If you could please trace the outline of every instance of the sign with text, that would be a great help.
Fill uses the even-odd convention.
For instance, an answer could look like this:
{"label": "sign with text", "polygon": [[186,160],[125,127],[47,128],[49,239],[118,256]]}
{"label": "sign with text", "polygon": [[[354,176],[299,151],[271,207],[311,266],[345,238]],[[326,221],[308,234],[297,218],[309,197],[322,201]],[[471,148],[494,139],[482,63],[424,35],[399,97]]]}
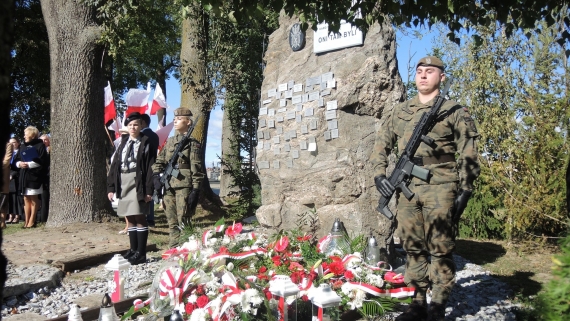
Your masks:
{"label": "sign with text", "polygon": [[363,44],[363,35],[362,31],[343,20],[338,33],[328,32],[328,24],[326,23],[319,24],[317,27],[317,31],[314,32],[313,49],[314,53],[321,53],[343,48],[355,46]]}

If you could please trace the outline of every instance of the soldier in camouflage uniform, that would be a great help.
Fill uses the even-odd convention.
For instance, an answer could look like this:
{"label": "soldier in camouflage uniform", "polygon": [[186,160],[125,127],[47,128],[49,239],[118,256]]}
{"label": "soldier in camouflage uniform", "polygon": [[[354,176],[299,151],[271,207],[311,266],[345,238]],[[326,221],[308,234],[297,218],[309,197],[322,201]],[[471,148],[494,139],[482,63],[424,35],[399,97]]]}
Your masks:
{"label": "soldier in camouflage uniform", "polygon": [[[172,177],[170,181],[170,188],[166,190],[163,197],[165,208],[165,212],[170,230],[169,237],[169,246],[174,247],[179,244],[180,232],[182,227],[189,224],[199,198],[199,188],[204,176],[202,172],[202,166],[200,158],[200,143],[192,138],[189,143],[181,150],[183,155],[179,157],[177,167],[181,173],[178,178]],[[190,118],[192,114],[190,110],[186,108],[179,108],[174,111],[174,127],[176,131],[176,135],[169,137],[165,145],[157,156],[156,161],[152,168],[154,175],[154,179],[155,189],[162,186],[159,181],[160,175],[164,170],[168,162],[172,157],[179,141],[180,141],[192,125],[193,120]]]}
{"label": "soldier in camouflage uniform", "polygon": [[[452,256],[455,246],[455,232],[459,216],[465,207],[473,189],[473,182],[479,175],[480,170],[477,158],[478,154],[476,140],[479,135],[467,108],[460,106],[457,102],[447,100],[440,109],[440,117],[428,136],[435,140],[435,145],[429,146],[424,143],[420,145],[413,159],[414,163],[430,171],[430,176],[427,182],[414,177],[409,186],[415,194],[411,200],[398,196],[397,214],[398,232],[407,255],[405,283],[416,288],[413,302],[405,312],[395,320],[399,321],[444,320],[445,314],[445,306],[455,281],[456,268]],[[382,128],[377,134],[374,150],[371,159],[374,169],[376,187],[383,196],[390,197],[395,189],[386,177],[386,169],[390,152],[395,148],[400,151],[404,149],[423,113],[428,111],[434,104],[441,83],[445,78],[443,61],[436,57],[426,57],[419,60],[416,69],[415,79],[419,94],[408,101],[398,104],[384,117]],[[426,303],[426,292],[431,285],[432,297],[429,310]]]}

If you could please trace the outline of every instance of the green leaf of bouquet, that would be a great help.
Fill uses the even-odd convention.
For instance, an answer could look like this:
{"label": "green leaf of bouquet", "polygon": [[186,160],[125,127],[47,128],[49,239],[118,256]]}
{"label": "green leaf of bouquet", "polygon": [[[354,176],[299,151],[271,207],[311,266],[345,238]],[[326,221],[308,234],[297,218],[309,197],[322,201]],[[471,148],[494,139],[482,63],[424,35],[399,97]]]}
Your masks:
{"label": "green leaf of bouquet", "polygon": [[225,224],[225,219],[223,218],[219,219],[214,225],[216,227],[220,226]]}

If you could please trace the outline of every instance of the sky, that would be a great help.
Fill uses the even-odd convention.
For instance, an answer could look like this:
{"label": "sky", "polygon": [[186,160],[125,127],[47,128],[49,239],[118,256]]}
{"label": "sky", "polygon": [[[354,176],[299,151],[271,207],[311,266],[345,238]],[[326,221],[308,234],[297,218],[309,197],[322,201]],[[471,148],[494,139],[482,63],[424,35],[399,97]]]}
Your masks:
{"label": "sky", "polygon": [[[397,35],[396,39],[397,45],[397,55],[399,72],[404,82],[408,80],[408,64],[414,66],[415,62],[426,55],[431,51],[433,39],[436,37],[436,31],[429,31],[425,29],[415,29],[422,34],[421,40],[415,36],[412,29],[406,32],[397,31]],[[211,113],[208,132],[206,150],[206,166],[210,167],[214,164],[218,164],[221,153],[221,140],[223,111],[221,109],[221,104],[217,104]],[[181,86],[175,78],[171,77],[166,82],[166,88],[167,102],[170,108],[167,111],[167,115],[166,124],[170,123],[173,119],[173,111],[180,106],[181,94]],[[151,128],[155,131],[158,121],[157,116],[151,116]],[[150,97],[154,96],[152,91]],[[174,131],[170,134],[172,137]]]}

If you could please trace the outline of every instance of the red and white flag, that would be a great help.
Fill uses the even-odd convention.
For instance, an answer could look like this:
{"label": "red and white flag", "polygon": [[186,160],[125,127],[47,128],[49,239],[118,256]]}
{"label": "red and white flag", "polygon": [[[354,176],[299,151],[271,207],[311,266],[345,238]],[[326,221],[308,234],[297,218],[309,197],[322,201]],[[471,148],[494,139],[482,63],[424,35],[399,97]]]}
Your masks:
{"label": "red and white flag", "polygon": [[108,127],[109,130],[113,130],[115,133],[115,138],[119,138],[121,135],[120,130],[122,127],[122,119],[121,117],[117,117]]}
{"label": "red and white flag", "polygon": [[150,83],[149,83],[146,90],[142,89],[129,89],[127,94],[126,99],[127,108],[125,112],[125,116],[129,115],[133,112],[138,112],[144,114],[148,107],[148,100],[150,93]]}
{"label": "red and white flag", "polygon": [[159,139],[159,148],[158,146],[159,153],[162,148],[163,148],[170,133],[173,128],[173,122],[170,122],[170,123],[163,127],[162,127],[155,132],[158,135]]}
{"label": "red and white flag", "polygon": [[159,122],[158,121],[157,127],[155,131],[155,132],[159,130],[165,126],[161,125],[164,123],[165,118],[164,114],[162,118]]}
{"label": "red and white flag", "polygon": [[109,81],[108,84],[104,89],[104,101],[105,105],[104,114],[105,124],[109,123],[108,122],[116,117],[116,112],[115,105],[111,88],[110,83]]}
{"label": "red and white flag", "polygon": [[159,109],[163,108],[167,108],[166,98],[165,97],[161,88],[159,84],[157,82],[155,89],[152,104],[148,113],[151,115],[155,115]]}

